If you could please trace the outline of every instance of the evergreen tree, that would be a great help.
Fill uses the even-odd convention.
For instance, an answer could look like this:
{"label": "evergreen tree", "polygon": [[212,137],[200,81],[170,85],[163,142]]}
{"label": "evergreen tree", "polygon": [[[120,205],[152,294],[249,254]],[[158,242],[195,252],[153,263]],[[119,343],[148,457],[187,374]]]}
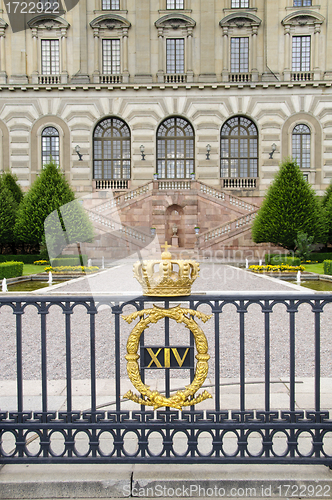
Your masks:
{"label": "evergreen tree", "polygon": [[306,233],[308,237],[313,236],[313,243],[325,243],[327,236],[327,226],[324,214],[321,210],[315,194],[312,188],[304,178],[300,169],[296,162],[290,159],[286,159],[281,165],[280,169],[273,182],[269,188],[261,207],[253,223],[252,234],[253,241],[257,243],[266,242],[281,246],[292,251],[295,248],[297,235],[299,231]]}
{"label": "evergreen tree", "polygon": [[23,193],[21,188],[17,183],[17,177],[10,172],[6,170],[1,176],[3,184],[9,189],[15,202],[17,206],[18,207],[21,202],[23,198]]}
{"label": "evergreen tree", "polygon": [[[44,223],[48,216],[54,212],[56,219],[59,223],[53,229],[51,224],[45,228],[49,233],[55,232],[54,237],[56,241],[59,234],[64,234],[63,240],[66,244],[81,241],[86,241],[92,238],[93,232],[91,224],[84,210],[78,202],[74,202],[75,198],[74,194],[67,181],[54,162],[50,162],[49,164],[45,165],[40,175],[35,181],[28,192],[24,197],[22,202],[19,208],[17,220],[15,227],[15,233],[18,238],[26,243],[34,245],[40,245],[45,239],[44,234]],[[67,204],[75,208],[70,211],[71,215],[70,222],[65,223],[61,214],[62,207]],[[70,226],[71,234],[67,233]]]}
{"label": "evergreen tree", "polygon": [[14,236],[14,228],[15,224],[16,210],[17,206],[11,192],[8,188],[3,181],[3,177],[0,175],[0,238],[1,252],[4,246],[9,246],[13,248],[15,239]]}

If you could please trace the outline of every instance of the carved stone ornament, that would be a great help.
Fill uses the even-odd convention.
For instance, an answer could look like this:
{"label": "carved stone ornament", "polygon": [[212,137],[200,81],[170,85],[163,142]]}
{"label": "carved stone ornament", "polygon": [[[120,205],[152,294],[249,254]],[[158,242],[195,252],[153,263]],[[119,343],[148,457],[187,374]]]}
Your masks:
{"label": "carved stone ornament", "polygon": [[311,11],[298,11],[292,13],[285,17],[282,21],[282,25],[287,26],[306,26],[311,25],[311,26],[319,24],[320,26],[326,19],[319,13]]}
{"label": "carved stone ornament", "polygon": [[[200,389],[206,378],[208,371],[208,361],[210,357],[208,353],[208,344],[204,333],[200,327],[193,318],[195,316],[205,323],[211,317],[199,311],[183,308],[179,306],[168,309],[164,309],[154,305],[152,309],[147,309],[135,312],[127,316],[122,316],[125,321],[129,324],[139,316],[140,320],[133,329],[130,334],[127,343],[127,354],[125,358],[127,361],[127,370],[130,380],[141,396],[135,394],[129,390],[123,397],[142,405],[152,406],[156,409],[162,407],[169,407],[180,409],[185,406],[189,406],[197,404],[213,396],[205,390],[200,394],[195,397],[195,393]],[[151,391],[149,387],[142,382],[138,360],[140,356],[137,354],[141,334],[151,325],[166,317],[174,320],[178,323],[184,323],[185,327],[189,329],[194,336],[197,353],[196,357],[197,361],[194,379],[184,390],[180,390],[168,398],[164,396],[157,391]]]}
{"label": "carved stone ornament", "polygon": [[93,20],[90,24],[91,28],[94,29],[98,28],[99,29],[110,30],[126,28],[130,28],[131,23],[124,18],[118,15],[114,14],[104,14]]}
{"label": "carved stone ornament", "polygon": [[169,28],[173,29],[186,28],[194,28],[196,24],[194,20],[187,16],[183,14],[175,14],[171,13],[173,14],[168,14],[162,17],[155,22],[155,26],[159,29],[160,28]]}
{"label": "carved stone ornament", "polygon": [[238,28],[240,29],[244,27],[251,27],[255,26],[259,27],[262,21],[256,15],[248,13],[242,12],[240,13],[234,13],[230,14],[220,21],[219,24],[222,28],[228,27],[231,28]]}
{"label": "carved stone ornament", "polygon": [[28,24],[31,29],[42,29],[51,30],[64,29],[62,28],[68,29],[70,25],[67,21],[61,18],[51,14],[47,15],[43,14],[45,15],[40,15],[28,21]]}

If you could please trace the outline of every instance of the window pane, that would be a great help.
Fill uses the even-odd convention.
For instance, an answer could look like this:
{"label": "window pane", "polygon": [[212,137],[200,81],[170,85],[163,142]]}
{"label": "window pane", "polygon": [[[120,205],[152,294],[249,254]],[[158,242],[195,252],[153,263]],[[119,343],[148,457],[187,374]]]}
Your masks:
{"label": "window pane", "polygon": [[166,9],[183,9],[184,7],[184,0],[167,0]]}
{"label": "window pane", "polygon": [[293,36],[292,43],[292,71],[310,71],[310,56],[311,40],[310,36]]}
{"label": "window pane", "polygon": [[120,63],[120,39],[104,39],[102,42],[102,48],[103,70],[103,74],[120,74],[121,70]]}
{"label": "window pane", "polygon": [[166,73],[184,73],[184,39],[166,39]]}
{"label": "window pane", "polygon": [[248,8],[249,6],[249,0],[232,0],[231,3],[231,8]]}
{"label": "window pane", "polygon": [[121,120],[117,118],[107,118],[98,124],[94,132],[93,151],[94,159],[93,163],[94,167],[94,179],[129,179],[131,170],[130,151],[130,132],[128,126]]}
{"label": "window pane", "polygon": [[41,71],[43,75],[60,74],[60,63],[59,44],[59,40],[41,40]]}
{"label": "window pane", "polygon": [[59,133],[57,129],[53,127],[46,127],[43,131],[41,136],[42,140],[42,164],[43,166],[48,163],[52,160],[59,166]]}
{"label": "window pane", "polygon": [[102,0],[102,10],[119,10],[120,8],[120,1],[118,0]]}
{"label": "window pane", "polygon": [[224,124],[221,130],[221,154],[220,177],[257,177],[258,173],[258,135],[256,126],[252,121],[245,117],[233,117]]}
{"label": "window pane", "polygon": [[311,133],[308,125],[301,124],[296,126],[293,130],[292,139],[292,153],[293,157],[301,168],[310,168],[311,152]]}
{"label": "window pane", "polygon": [[242,72],[248,72],[249,68],[249,39],[246,37],[240,37],[236,38],[234,36],[231,40],[231,72],[237,73]]}
{"label": "window pane", "polygon": [[312,4],[312,0],[294,0],[293,5],[296,6],[311,6]]}
{"label": "window pane", "polygon": [[176,117],[167,119],[158,127],[157,138],[157,171],[160,178],[177,178],[181,179],[186,178],[190,178],[190,173],[194,171],[194,132],[190,123],[182,118]]}

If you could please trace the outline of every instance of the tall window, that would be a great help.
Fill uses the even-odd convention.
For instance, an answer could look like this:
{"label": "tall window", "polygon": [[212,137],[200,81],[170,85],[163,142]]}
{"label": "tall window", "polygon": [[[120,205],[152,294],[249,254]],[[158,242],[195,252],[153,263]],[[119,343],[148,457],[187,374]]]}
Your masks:
{"label": "tall window", "polygon": [[249,70],[249,39],[246,37],[231,37],[231,73],[247,73]]}
{"label": "tall window", "polygon": [[166,9],[184,9],[184,0],[167,0],[166,7]]}
{"label": "tall window", "polygon": [[231,0],[231,8],[249,8],[249,0]]}
{"label": "tall window", "polygon": [[59,133],[57,129],[50,126],[43,129],[41,137],[42,141],[42,166],[48,163],[52,160],[59,166],[60,161],[59,148]]}
{"label": "tall window", "polygon": [[51,40],[41,40],[41,70],[42,74],[47,75],[52,75],[60,73],[60,62],[59,43],[59,39]]}
{"label": "tall window", "polygon": [[102,60],[103,74],[120,74],[121,70],[120,57],[120,39],[103,39],[102,42]]}
{"label": "tall window", "polygon": [[258,134],[257,129],[254,123],[246,117],[236,116],[226,121],[221,130],[221,177],[258,177]]}
{"label": "tall window", "polygon": [[299,124],[294,127],[292,135],[292,155],[293,157],[301,168],[310,168],[310,152],[311,134],[310,130],[308,126],[304,124]]}
{"label": "tall window", "polygon": [[294,0],[293,5],[296,6],[311,6],[312,4],[312,0]]}
{"label": "tall window", "polygon": [[102,0],[102,10],[119,10],[120,8],[120,0]]}
{"label": "tall window", "polygon": [[185,119],[178,117],[173,117],[165,120],[159,127],[157,133],[157,172],[160,178],[177,179],[190,178],[190,174],[194,171],[194,130],[190,123]]}
{"label": "tall window", "polygon": [[180,38],[180,39],[173,38],[166,40],[166,73],[185,73],[184,60],[184,39]]}
{"label": "tall window", "polygon": [[98,124],[94,132],[93,146],[94,152],[94,179],[130,179],[130,131],[125,122],[117,118],[107,118]]}
{"label": "tall window", "polygon": [[293,36],[292,41],[292,71],[310,71],[310,58],[311,40],[310,36]]}

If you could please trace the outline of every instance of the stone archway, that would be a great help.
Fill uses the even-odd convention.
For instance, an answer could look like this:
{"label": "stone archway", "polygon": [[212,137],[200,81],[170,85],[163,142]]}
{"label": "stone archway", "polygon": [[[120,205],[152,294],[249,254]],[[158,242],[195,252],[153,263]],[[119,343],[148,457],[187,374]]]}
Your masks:
{"label": "stone archway", "polygon": [[176,235],[178,238],[178,243],[179,247],[184,246],[184,239],[185,235],[184,230],[184,212],[182,207],[176,204],[173,204],[166,209],[165,220],[165,240],[169,243],[167,244],[172,244],[172,238],[174,233],[172,228],[176,226],[177,230]]}

